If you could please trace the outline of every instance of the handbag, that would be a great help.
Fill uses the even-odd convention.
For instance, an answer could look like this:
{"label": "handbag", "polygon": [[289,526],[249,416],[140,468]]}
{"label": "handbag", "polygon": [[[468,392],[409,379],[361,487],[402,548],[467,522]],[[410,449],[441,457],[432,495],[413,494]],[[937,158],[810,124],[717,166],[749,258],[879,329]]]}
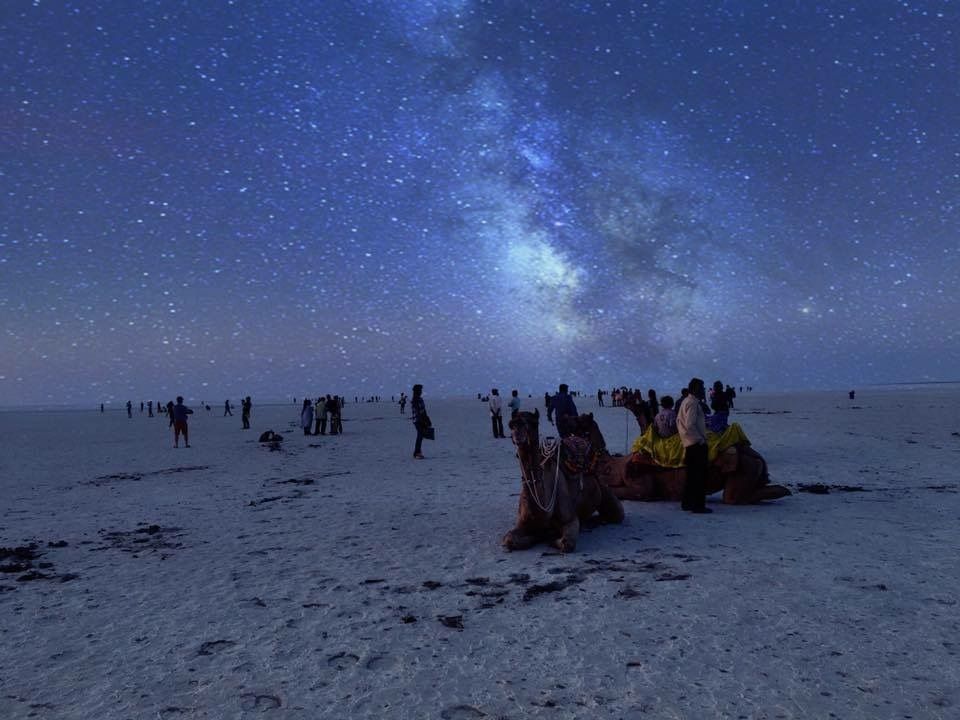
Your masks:
{"label": "handbag", "polygon": [[424,428],[421,432],[423,438],[430,440],[435,440],[435,428],[432,426]]}

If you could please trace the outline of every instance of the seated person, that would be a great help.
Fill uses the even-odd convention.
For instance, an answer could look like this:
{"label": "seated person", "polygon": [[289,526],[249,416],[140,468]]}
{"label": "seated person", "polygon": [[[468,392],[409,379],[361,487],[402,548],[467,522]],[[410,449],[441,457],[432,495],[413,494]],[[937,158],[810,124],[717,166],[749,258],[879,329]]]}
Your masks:
{"label": "seated person", "polygon": [[660,401],[661,409],[654,418],[653,422],[655,430],[660,437],[665,438],[677,434],[677,415],[674,409],[674,400],[670,395],[664,395]]}
{"label": "seated person", "polygon": [[714,383],[711,404],[712,414],[708,415],[706,419],[706,426],[708,431],[716,433],[721,433],[728,427],[729,409],[729,403],[722,382],[718,380]]}

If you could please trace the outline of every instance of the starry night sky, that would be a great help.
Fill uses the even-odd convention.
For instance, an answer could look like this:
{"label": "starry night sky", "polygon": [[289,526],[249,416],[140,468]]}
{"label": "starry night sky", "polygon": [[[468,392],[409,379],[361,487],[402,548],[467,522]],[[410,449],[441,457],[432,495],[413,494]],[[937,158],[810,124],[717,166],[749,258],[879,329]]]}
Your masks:
{"label": "starry night sky", "polygon": [[956,1],[648,1],[319,0],[174,2],[5,0],[0,8],[0,404],[119,401],[181,393],[189,398],[394,393],[422,381],[428,397],[514,387],[536,395],[562,381],[588,391],[623,384],[674,392],[691,375],[764,389],[861,387],[866,383],[960,379],[960,37]]}

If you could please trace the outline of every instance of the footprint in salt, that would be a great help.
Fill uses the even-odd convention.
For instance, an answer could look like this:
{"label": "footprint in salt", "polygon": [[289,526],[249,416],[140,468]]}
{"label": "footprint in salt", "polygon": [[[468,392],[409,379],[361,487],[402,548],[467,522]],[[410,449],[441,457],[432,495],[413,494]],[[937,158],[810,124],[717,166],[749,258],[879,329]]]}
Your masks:
{"label": "footprint in salt", "polygon": [[383,655],[378,655],[370,658],[365,664],[366,669],[374,671],[385,671],[393,669],[397,666],[397,660],[391,656]]}
{"label": "footprint in salt", "polygon": [[268,694],[248,693],[240,694],[240,699],[241,709],[246,711],[253,710],[263,711],[277,709],[282,706],[281,700],[276,696]]}
{"label": "footprint in salt", "polygon": [[457,705],[444,709],[441,713],[442,720],[470,720],[476,718],[488,717],[488,715],[477,708],[473,706],[465,705]]}
{"label": "footprint in salt", "polygon": [[327,662],[330,666],[339,671],[344,670],[358,663],[360,658],[356,655],[346,652],[341,652],[329,657]]}
{"label": "footprint in salt", "polygon": [[198,651],[197,655],[212,655],[223,649],[236,645],[235,641],[227,640],[216,640],[212,641],[204,642]]}

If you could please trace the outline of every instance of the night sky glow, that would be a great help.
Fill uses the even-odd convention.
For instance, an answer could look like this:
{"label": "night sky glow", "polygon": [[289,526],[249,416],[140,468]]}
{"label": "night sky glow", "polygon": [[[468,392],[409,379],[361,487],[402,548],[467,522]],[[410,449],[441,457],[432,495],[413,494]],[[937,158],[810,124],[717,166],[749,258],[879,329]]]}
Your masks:
{"label": "night sky glow", "polygon": [[818,2],[371,0],[229,2],[5,0],[0,8],[0,405],[135,399],[273,397],[310,394],[394,394],[419,380],[433,396],[511,387],[538,394],[562,381],[587,390],[623,384],[673,391],[692,375],[765,389],[863,386],[870,382],[960,379],[960,56],[958,3],[952,1],[822,0]]}

